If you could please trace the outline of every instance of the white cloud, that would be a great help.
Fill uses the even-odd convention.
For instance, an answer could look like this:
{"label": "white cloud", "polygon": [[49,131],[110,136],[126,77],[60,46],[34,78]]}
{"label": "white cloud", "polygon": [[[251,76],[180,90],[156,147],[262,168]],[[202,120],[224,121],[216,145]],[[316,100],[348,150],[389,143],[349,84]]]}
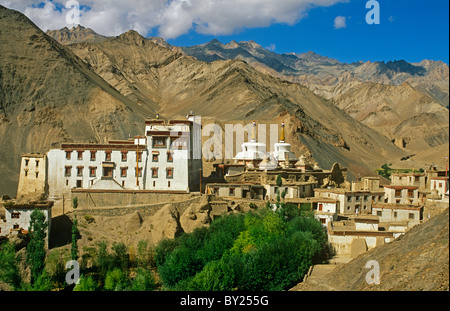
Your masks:
{"label": "white cloud", "polygon": [[265,48],[266,49],[273,52],[276,50],[276,45],[273,43],[270,44],[270,45]]}
{"label": "white cloud", "polygon": [[[146,0],[79,0],[82,10],[80,22],[83,26],[92,28],[97,32],[104,35],[118,35],[131,29],[135,30],[145,35],[153,29],[158,29],[158,33],[152,34],[161,36],[166,39],[175,38],[192,30],[202,34],[217,35],[225,35],[234,33],[244,28],[265,27],[278,23],[294,24],[307,15],[308,10],[314,7],[332,6],[337,3],[350,1],[348,0],[285,0],[281,1],[269,0]],[[70,11],[64,7],[68,0],[0,0],[0,4],[21,11],[26,15],[43,30],[56,29],[73,26],[66,23],[66,14]]]}
{"label": "white cloud", "polygon": [[339,29],[346,28],[347,26],[347,20],[345,16],[337,16],[334,21],[334,27],[335,29]]}

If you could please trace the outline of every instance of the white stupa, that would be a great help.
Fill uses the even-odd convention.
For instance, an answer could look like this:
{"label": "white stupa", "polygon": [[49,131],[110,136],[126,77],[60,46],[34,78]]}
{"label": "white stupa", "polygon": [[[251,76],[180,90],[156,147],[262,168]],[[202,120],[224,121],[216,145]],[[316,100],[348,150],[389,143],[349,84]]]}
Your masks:
{"label": "white stupa", "polygon": [[266,144],[262,143],[258,143],[256,140],[256,123],[254,120],[253,123],[252,136],[250,141],[246,142],[241,145],[242,151],[237,154],[234,159],[239,163],[246,164],[247,166],[251,166],[256,167],[256,163],[257,164],[267,158]]}
{"label": "white stupa", "polygon": [[285,165],[287,159],[290,163],[292,167],[298,160],[297,156],[291,150],[291,144],[285,142],[285,124],[286,123],[282,122],[282,127],[281,132],[280,139],[279,143],[274,144],[274,150],[273,154],[274,158],[278,160],[278,163]]}

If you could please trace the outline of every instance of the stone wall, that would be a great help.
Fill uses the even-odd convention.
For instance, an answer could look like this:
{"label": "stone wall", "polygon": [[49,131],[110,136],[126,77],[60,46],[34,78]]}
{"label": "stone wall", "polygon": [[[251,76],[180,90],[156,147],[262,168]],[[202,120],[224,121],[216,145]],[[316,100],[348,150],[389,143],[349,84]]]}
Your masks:
{"label": "stone wall", "polygon": [[143,192],[121,191],[113,192],[115,191],[107,192],[83,191],[76,190],[78,191],[72,191],[71,195],[72,199],[77,197],[78,203],[77,209],[89,209],[107,207],[134,206],[132,205],[152,205],[160,203],[174,203],[188,200],[197,196],[193,194],[181,193],[165,193]]}

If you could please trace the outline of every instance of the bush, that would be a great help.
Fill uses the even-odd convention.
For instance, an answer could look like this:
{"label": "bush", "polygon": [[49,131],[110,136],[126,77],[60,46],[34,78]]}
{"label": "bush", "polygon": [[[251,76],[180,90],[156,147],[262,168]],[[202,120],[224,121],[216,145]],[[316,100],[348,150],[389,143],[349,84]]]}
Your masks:
{"label": "bush", "polygon": [[117,268],[115,269],[107,272],[106,278],[104,284],[104,289],[110,291],[118,291],[125,290],[129,285],[129,281],[126,275],[121,269]]}
{"label": "bush", "polygon": [[154,278],[150,271],[145,269],[141,268],[137,270],[137,274],[133,281],[132,282],[131,286],[131,290],[136,291],[151,291],[155,289],[156,287],[156,283]]}
{"label": "bush", "polygon": [[94,281],[93,277],[91,276],[86,277],[81,275],[79,283],[74,287],[73,291],[97,291],[99,288],[98,283]]}

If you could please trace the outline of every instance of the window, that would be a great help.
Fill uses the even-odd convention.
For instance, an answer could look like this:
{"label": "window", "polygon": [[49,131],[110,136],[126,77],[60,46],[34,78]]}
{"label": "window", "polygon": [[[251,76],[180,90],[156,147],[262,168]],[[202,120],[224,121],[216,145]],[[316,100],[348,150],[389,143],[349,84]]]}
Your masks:
{"label": "window", "polygon": [[320,220],[321,224],[325,225],[326,223],[326,218],[320,218]]}
{"label": "window", "polygon": [[152,162],[158,162],[159,160],[159,154],[153,154],[152,157]]}
{"label": "window", "polygon": [[414,196],[414,191],[412,190],[408,190],[408,196],[409,198],[413,198]]}
{"label": "window", "polygon": [[395,219],[396,218],[398,217],[398,212],[394,212],[393,214],[395,215],[393,215]]}
{"label": "window", "polygon": [[83,174],[83,167],[77,167],[77,176],[82,176]]}
{"label": "window", "polygon": [[71,159],[71,155],[72,151],[66,151],[66,160],[70,160]]}
{"label": "window", "polygon": [[25,177],[29,176],[28,175],[28,169],[25,169]]}
{"label": "window", "polygon": [[39,176],[39,172],[36,172],[35,174],[37,179]]}
{"label": "window", "polygon": [[127,160],[127,156],[128,152],[126,151],[122,151],[122,155],[121,158],[122,162],[126,162]]}
{"label": "window", "polygon": [[364,202],[367,202],[368,201],[368,197],[366,194],[364,197]]}
{"label": "window", "polygon": [[323,203],[319,203],[318,206],[318,210],[321,211],[323,210]]}
{"label": "window", "polygon": [[172,187],[171,186],[171,182],[169,180],[168,182],[168,188]]}
{"label": "window", "polygon": [[229,196],[235,196],[235,188],[229,188]]}
{"label": "window", "polygon": [[119,170],[121,170],[121,177],[127,177],[127,173],[128,169],[127,167],[123,167]]}
{"label": "window", "polygon": [[358,201],[360,200],[360,197],[358,196],[356,196],[355,200]]}
{"label": "window", "polygon": [[36,167],[39,167],[39,160],[36,160]]}
{"label": "window", "polygon": [[350,202],[352,201],[352,197],[351,196],[347,196],[347,201]]}
{"label": "window", "polygon": [[414,215],[414,213],[409,213],[409,214],[408,218],[412,220],[415,218]]}
{"label": "window", "polygon": [[138,169],[137,167],[137,172],[135,170],[135,176],[136,174],[137,173],[137,176],[134,177],[142,177],[142,172],[143,170],[140,166]]}
{"label": "window", "polygon": [[82,180],[77,180],[76,187],[78,188],[82,188]]}
{"label": "window", "polygon": [[167,162],[173,162],[173,153],[172,152],[168,152],[167,155]]}
{"label": "window", "polygon": [[142,152],[137,152],[137,156],[136,154],[137,160],[138,162],[142,162]]}
{"label": "window", "polygon": [[77,154],[77,158],[79,161],[83,160],[83,151],[78,151]]}
{"label": "window", "polygon": [[219,193],[219,188],[218,187],[214,187],[213,190],[215,195],[218,195]]}
{"label": "window", "polygon": [[89,168],[90,176],[91,177],[96,177],[96,175],[97,167],[91,167]]}
{"label": "window", "polygon": [[166,173],[166,178],[168,178],[172,179],[173,177],[173,168],[167,168]]}
{"label": "window", "polygon": [[66,166],[65,169],[65,175],[66,177],[70,177],[71,176],[71,172],[72,168],[71,166]]}
{"label": "window", "polygon": [[153,187],[156,187],[156,181],[153,181]]}
{"label": "window", "polygon": [[111,161],[111,157],[112,153],[111,151],[106,151],[105,154],[105,161]]}
{"label": "window", "polygon": [[90,159],[91,161],[95,161],[96,159],[96,151],[91,151],[90,154]]}
{"label": "window", "polygon": [[153,148],[165,148],[166,146],[166,138],[158,137],[154,137],[153,140]]}
{"label": "window", "polygon": [[29,160],[27,159],[25,159],[25,166],[28,166],[29,164]]}
{"label": "window", "polygon": [[395,197],[401,197],[402,196],[401,191],[402,190],[395,190]]}
{"label": "window", "polygon": [[382,216],[382,211],[377,211],[377,216],[380,217]]}
{"label": "window", "polygon": [[122,187],[125,188],[125,181],[122,181]]}
{"label": "window", "polygon": [[11,214],[11,218],[14,219],[19,219],[20,217],[20,213],[16,212],[12,212]]}
{"label": "window", "polygon": [[152,178],[158,178],[158,168],[152,168]]}

